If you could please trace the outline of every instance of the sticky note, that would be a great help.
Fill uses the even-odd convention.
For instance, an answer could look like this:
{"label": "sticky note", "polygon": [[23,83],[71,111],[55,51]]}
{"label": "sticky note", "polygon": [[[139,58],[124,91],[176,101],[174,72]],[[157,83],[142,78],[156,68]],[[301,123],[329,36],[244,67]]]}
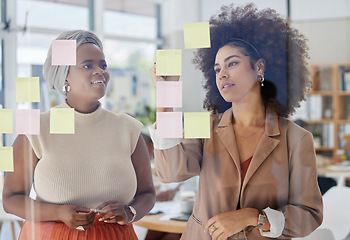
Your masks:
{"label": "sticky note", "polygon": [[0,109],[0,133],[13,133],[13,113],[12,109]]}
{"label": "sticky note", "polygon": [[182,112],[157,112],[156,115],[157,129],[156,133],[158,138],[181,138],[183,137],[182,118]]}
{"label": "sticky note", "polygon": [[197,23],[185,23],[183,27],[185,48],[187,49],[192,48],[211,48],[210,35],[209,22],[199,22]]}
{"label": "sticky note", "polygon": [[75,124],[74,109],[72,108],[51,108],[50,113],[50,133],[53,134],[74,134],[75,132]]}
{"label": "sticky note", "polygon": [[13,172],[14,170],[13,152],[13,147],[1,147],[0,150],[0,171],[7,172]]}
{"label": "sticky note", "polygon": [[174,81],[158,81],[156,85],[156,106],[159,107],[182,107],[182,82]]}
{"label": "sticky note", "polygon": [[16,112],[16,133],[19,134],[26,134],[39,135],[40,133],[40,110],[38,109],[17,109]]}
{"label": "sticky note", "polygon": [[182,72],[182,51],[180,50],[157,50],[156,53],[156,75],[159,76],[180,76]]}
{"label": "sticky note", "polygon": [[184,137],[187,138],[210,138],[210,113],[206,112],[185,112],[184,115]]}
{"label": "sticky note", "polygon": [[76,40],[53,40],[52,43],[52,65],[76,65]]}
{"label": "sticky note", "polygon": [[39,77],[20,77],[16,78],[16,101],[19,102],[40,102],[40,92],[39,81]]}

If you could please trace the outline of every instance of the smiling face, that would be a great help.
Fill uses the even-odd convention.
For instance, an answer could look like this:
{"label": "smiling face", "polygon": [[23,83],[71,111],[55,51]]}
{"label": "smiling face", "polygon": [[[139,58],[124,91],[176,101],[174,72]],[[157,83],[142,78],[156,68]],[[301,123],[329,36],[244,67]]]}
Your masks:
{"label": "smiling face", "polygon": [[223,98],[228,102],[239,102],[244,100],[248,97],[250,93],[255,92],[260,95],[259,81],[258,72],[260,75],[260,71],[257,66],[254,70],[251,65],[251,61],[250,57],[245,55],[242,48],[229,45],[226,45],[218,50],[215,61],[214,70],[216,74],[216,84],[219,91]]}
{"label": "smiling face", "polygon": [[94,44],[89,43],[85,43],[78,48],[76,54],[76,66],[70,66],[68,74],[66,79],[70,87],[70,90],[67,94],[67,98],[75,98],[81,100],[96,101],[105,95],[107,85],[110,77],[104,55],[100,48]]}

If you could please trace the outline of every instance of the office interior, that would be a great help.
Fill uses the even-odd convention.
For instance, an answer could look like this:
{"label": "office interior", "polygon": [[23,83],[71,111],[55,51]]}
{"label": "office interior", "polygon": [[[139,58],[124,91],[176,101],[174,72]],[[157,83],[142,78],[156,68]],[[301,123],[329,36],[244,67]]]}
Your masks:
{"label": "office interior", "polygon": [[[43,112],[60,103],[65,98],[48,88],[42,76],[42,66],[52,40],[60,33],[67,30],[80,29],[93,31],[102,39],[111,77],[106,96],[101,101],[103,107],[116,113],[125,112],[139,119],[145,126],[144,131],[147,135],[147,126],[155,122],[155,88],[149,75],[149,70],[155,60],[156,49],[182,49],[183,112],[204,112],[203,101],[205,93],[202,87],[202,74],[192,63],[194,49],[184,49],[183,24],[193,22],[207,22],[212,14],[217,13],[223,4],[232,4],[241,5],[252,2],[260,9],[272,8],[288,19],[290,23],[308,38],[309,52],[309,66],[313,83],[310,93],[297,112],[289,118],[294,121],[300,119],[308,124],[308,128],[314,135],[314,141],[320,175],[333,178],[338,185],[350,187],[350,44],[350,1],[346,0],[208,0],[0,0],[0,45],[0,108],[16,109],[21,108],[36,108]],[[33,77],[40,76],[41,96],[40,103],[16,103],[15,82],[16,77]],[[0,146],[11,146],[17,134],[2,134]],[[5,230],[1,230],[0,239],[6,239]],[[328,168],[332,164],[334,172],[329,173]],[[15,226],[15,232],[18,237],[19,226]],[[3,176],[0,180],[0,191],[3,184]]]}

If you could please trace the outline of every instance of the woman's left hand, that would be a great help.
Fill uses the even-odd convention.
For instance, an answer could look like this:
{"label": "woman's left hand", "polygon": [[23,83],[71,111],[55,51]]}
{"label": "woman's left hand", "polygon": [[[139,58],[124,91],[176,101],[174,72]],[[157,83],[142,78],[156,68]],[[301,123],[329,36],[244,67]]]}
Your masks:
{"label": "woman's left hand", "polygon": [[239,209],[239,210],[227,212],[220,213],[213,217],[208,220],[205,226],[206,232],[210,234],[213,240],[225,240],[229,237],[243,230],[250,225],[250,221],[254,218],[254,212],[249,209]]}
{"label": "woman's left hand", "polygon": [[126,211],[124,203],[122,204],[116,200],[112,200],[104,203],[98,206],[96,209],[101,215],[99,221],[103,221],[109,223],[117,223],[121,225],[127,224],[131,219],[133,217]]}

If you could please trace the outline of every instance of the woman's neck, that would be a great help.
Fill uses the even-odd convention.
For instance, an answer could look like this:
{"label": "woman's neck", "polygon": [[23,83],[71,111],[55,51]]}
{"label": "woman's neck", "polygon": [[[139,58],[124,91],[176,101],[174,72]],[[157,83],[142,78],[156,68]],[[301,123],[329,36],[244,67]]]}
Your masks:
{"label": "woman's neck", "polygon": [[265,113],[266,115],[265,107],[262,100],[260,99],[256,101],[252,101],[241,103],[234,103],[232,104],[232,108],[234,120],[234,124],[244,127],[255,126],[264,126],[265,122]]}
{"label": "woman's neck", "polygon": [[79,112],[80,113],[91,113],[95,111],[99,106],[99,101],[91,101],[91,102],[80,100],[82,101],[74,101],[73,99],[67,98],[65,99],[66,103],[71,107],[75,109],[75,111]]}

